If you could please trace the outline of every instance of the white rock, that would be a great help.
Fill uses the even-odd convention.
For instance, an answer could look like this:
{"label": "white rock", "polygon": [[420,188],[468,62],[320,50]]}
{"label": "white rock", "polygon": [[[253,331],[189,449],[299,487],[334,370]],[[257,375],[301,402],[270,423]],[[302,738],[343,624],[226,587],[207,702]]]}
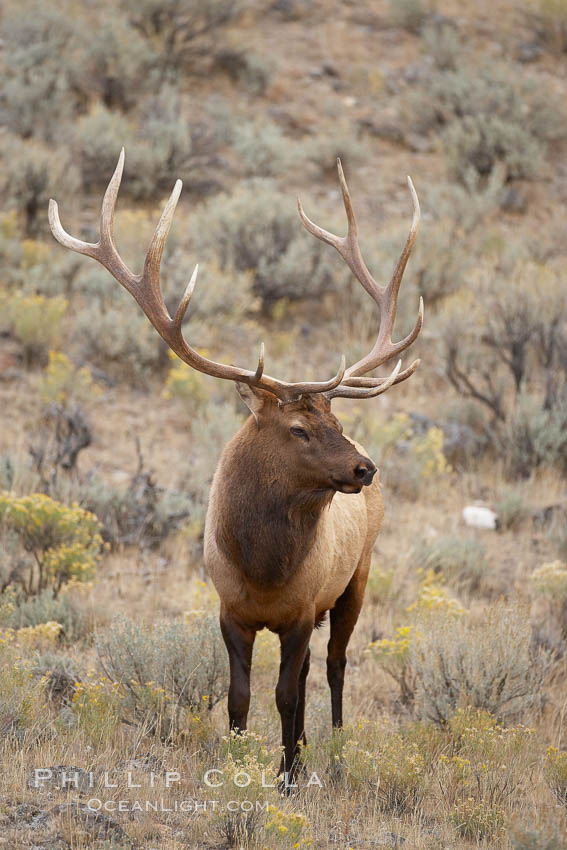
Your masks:
{"label": "white rock", "polygon": [[494,511],[486,507],[474,505],[469,505],[464,508],[462,513],[465,524],[469,526],[484,529],[496,530],[498,527],[498,516]]}

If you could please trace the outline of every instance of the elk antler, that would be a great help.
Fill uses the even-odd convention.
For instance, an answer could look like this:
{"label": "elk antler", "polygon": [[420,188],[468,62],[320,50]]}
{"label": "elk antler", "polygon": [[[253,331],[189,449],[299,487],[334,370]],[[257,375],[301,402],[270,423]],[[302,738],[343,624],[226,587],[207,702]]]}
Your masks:
{"label": "elk antler", "polygon": [[182,180],[177,180],[154,233],[145,261],[143,271],[140,275],[132,273],[120,256],[114,244],[113,231],[114,213],[124,165],[124,149],[122,149],[118,162],[103,199],[100,222],[100,237],[97,243],[88,243],[70,236],[62,227],[59,216],[57,203],[51,199],[49,203],[49,222],[54,237],[64,246],[71,250],[91,257],[101,263],[135,299],[153,325],[171,349],[186,363],[197,370],[215,377],[241,382],[271,392],[282,401],[289,401],[302,395],[331,391],[339,386],[345,374],[345,359],[343,355],[337,376],[325,382],[286,383],[264,374],[264,346],[262,342],[257,368],[253,371],[213,361],[201,355],[185,341],[182,332],[182,324],[195,286],[198,268],[196,266],[173,319],[170,315],[163,301],[160,285],[160,266],[165,243],[182,187]]}
{"label": "elk antler", "polygon": [[371,351],[364,357],[346,369],[342,382],[337,386],[325,392],[328,398],[340,397],[367,398],[381,394],[391,386],[407,379],[417,368],[420,362],[416,360],[402,372],[400,360],[387,379],[361,377],[403,351],[417,338],[423,323],[423,301],[421,297],[417,321],[412,331],[401,341],[393,344],[391,336],[393,329],[399,290],[404,271],[417,235],[420,219],[419,202],[411,178],[407,178],[412,197],[414,210],[412,223],[408,237],[389,284],[385,287],[379,286],[370,273],[362,257],[358,242],[358,232],[356,220],[340,159],[337,159],[339,177],[348,224],[347,236],[342,237],[336,236],[316,225],[305,214],[298,197],[299,216],[304,226],[311,234],[335,248],[343,258],[355,276],[380,308],[380,324],[377,339]]}

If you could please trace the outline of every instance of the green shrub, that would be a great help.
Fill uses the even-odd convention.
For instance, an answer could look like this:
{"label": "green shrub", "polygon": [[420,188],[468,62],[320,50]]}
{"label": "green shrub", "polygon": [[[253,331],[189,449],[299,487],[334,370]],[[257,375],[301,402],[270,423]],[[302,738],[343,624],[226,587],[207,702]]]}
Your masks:
{"label": "green shrub", "polygon": [[505,68],[492,66],[488,72],[464,66],[457,70],[434,74],[427,82],[427,86],[412,94],[410,101],[410,114],[418,132],[429,132],[434,129],[443,130],[444,146],[453,171],[464,182],[468,181],[470,170],[487,177],[499,163],[507,178],[539,176],[541,165],[549,142],[564,137],[567,129],[567,120],[562,104],[549,95],[549,91],[531,77],[512,77]]}
{"label": "green shrub", "polygon": [[235,128],[233,146],[243,166],[244,174],[248,177],[267,177],[281,174],[287,170],[293,162],[295,158],[292,142],[286,138],[278,125],[272,122],[248,122],[238,122]]}
{"label": "green shrub", "polygon": [[95,472],[89,475],[74,492],[85,506],[96,515],[101,524],[103,538],[110,546],[135,545],[144,548],[154,547],[166,538],[169,533],[181,526],[196,513],[191,497],[187,493],[168,490],[158,485],[152,472],[145,470],[143,457],[137,442],[138,466],[127,485],[121,488],[112,486]]}
{"label": "green shrub", "polygon": [[3,15],[2,26],[3,47],[0,67],[3,80],[3,122],[9,130],[26,139],[35,136],[51,143],[59,140],[61,124],[72,119],[78,107],[77,92],[73,84],[78,44],[76,17],[53,5],[29,1],[9,7]]}
{"label": "green shrub", "polygon": [[471,171],[483,176],[490,175],[498,163],[502,163],[507,179],[534,179],[540,175],[544,159],[545,148],[539,140],[533,136],[529,129],[520,124],[505,120],[496,115],[482,115],[472,116],[466,115],[458,122],[451,124],[443,134],[444,150],[452,175],[464,183]]}
{"label": "green shrub", "polygon": [[555,468],[563,475],[567,474],[567,387],[566,396],[555,406],[551,409],[542,408],[540,400],[526,393],[519,395],[516,406],[506,423],[501,440],[508,475],[514,478],[528,478],[534,468],[541,467]]}
{"label": "green shrub", "polygon": [[188,623],[160,623],[147,627],[126,618],[116,620],[110,628],[97,635],[97,650],[101,667],[105,675],[120,685],[120,690],[124,697],[124,707],[128,708],[137,721],[166,737],[179,730],[184,711],[209,711],[228,693],[228,660],[216,615],[192,614]]}
{"label": "green shrub", "polygon": [[105,188],[114,169],[122,146],[127,150],[127,162],[122,183],[122,192],[137,200],[159,200],[155,194],[170,192],[176,179],[182,179],[190,191],[209,191],[219,185],[219,162],[216,157],[217,141],[203,122],[189,123],[194,114],[186,97],[173,88],[165,87],[158,96],[149,96],[139,104],[136,122],[130,120],[123,114],[98,103],[89,114],[79,120],[77,133],[80,152],[80,164],[84,187],[88,190]]}
{"label": "green shrub", "polygon": [[59,296],[49,298],[39,295],[24,296],[20,295],[8,295],[0,293],[0,308],[2,312],[0,324],[7,330],[22,344],[25,362],[30,365],[36,361],[41,361],[47,359],[48,350],[59,342],[62,320],[68,306],[67,300]]}
{"label": "green shrub", "polygon": [[422,31],[422,35],[426,52],[433,57],[436,67],[441,70],[454,70],[462,62],[463,50],[463,44],[457,26],[451,20],[426,24]]}
{"label": "green shrub", "polygon": [[540,40],[547,44],[556,52],[560,54],[567,52],[567,3],[563,0],[525,0],[525,5],[528,16],[533,25]]}
{"label": "green shrub", "polygon": [[2,625],[10,628],[19,629],[30,627],[52,622],[59,623],[62,627],[65,640],[71,642],[81,638],[88,632],[90,625],[86,612],[74,594],[70,593],[55,594],[53,590],[48,588],[35,597],[17,600],[13,603],[10,611],[5,616],[1,616],[2,606],[2,596],[0,596],[0,618]]}
{"label": "green shrub", "polygon": [[410,663],[416,679],[416,709],[419,717],[439,723],[446,723],[459,706],[468,706],[484,709],[503,721],[524,716],[540,706],[542,683],[546,674],[545,658],[533,655],[531,627],[524,611],[514,606],[498,604],[488,608],[477,621],[469,615],[456,618],[448,615],[426,618],[420,628],[420,639],[410,643]]}
{"label": "green shrub", "polygon": [[145,90],[156,84],[151,71],[157,60],[154,46],[151,41],[143,37],[114,6],[101,4],[97,25],[93,26],[83,45],[84,55],[80,64],[75,73],[77,85],[91,99],[95,97],[101,100],[105,107],[127,111],[133,107]]}
{"label": "green shrub", "polygon": [[543,809],[540,817],[536,815],[517,817],[509,826],[509,834],[512,850],[558,850],[567,843],[567,834],[564,822],[560,812],[555,815],[548,810]]}
{"label": "green shrub", "polygon": [[526,502],[525,493],[522,487],[507,486],[501,489],[498,494],[498,499],[495,505],[495,510],[498,516],[500,527],[507,529],[516,529],[530,516],[530,509]]}
{"label": "green shrub", "polygon": [[[139,381],[164,363],[166,358],[160,342],[160,338],[143,313],[130,303],[123,303],[119,309],[114,306],[107,310],[95,300],[75,312],[71,336],[71,340],[79,360],[90,362],[102,369],[111,368],[114,372]],[[126,321],[122,311],[128,311]]]}
{"label": "green shrub", "polygon": [[188,531],[192,538],[200,540],[203,532],[210,487],[219,456],[224,446],[234,435],[242,423],[242,417],[236,411],[234,402],[223,402],[219,404],[208,405],[191,415],[191,435],[186,455],[186,459],[181,469],[181,484],[191,501],[190,521]]}
{"label": "green shrub", "polygon": [[478,591],[479,586],[488,569],[488,563],[486,557],[486,547],[480,542],[476,540],[454,536],[450,536],[428,543],[423,543],[415,548],[412,554],[412,564],[426,572],[430,569],[458,591],[470,594]]}
{"label": "green shrub", "polygon": [[546,600],[548,607],[546,620],[555,620],[563,637],[567,636],[567,564],[557,561],[546,563],[535,569],[530,576],[530,583],[535,594]]}
{"label": "green shrub", "polygon": [[79,175],[71,160],[70,152],[62,147],[55,148],[31,139],[24,141],[11,134],[0,135],[0,158],[5,162],[9,162],[11,167],[3,169],[0,175],[0,190],[6,208],[16,210],[26,234],[32,236],[48,231],[47,205],[50,198],[55,196],[60,202],[71,201],[76,194],[79,184]]}
{"label": "green shrub", "polygon": [[393,23],[398,26],[402,27],[412,33],[419,33],[429,13],[429,3],[424,0],[389,0],[390,13]]}
{"label": "green shrub", "polygon": [[365,143],[354,134],[352,126],[344,122],[338,122],[333,133],[325,134],[319,134],[310,139],[303,141],[295,156],[307,161],[312,167],[315,177],[329,175],[334,177],[336,173],[336,159],[340,158],[345,171],[354,170],[364,163],[367,158],[368,153]]}
{"label": "green shrub", "polygon": [[325,246],[302,231],[292,199],[278,192],[275,184],[266,180],[256,179],[243,182],[231,196],[222,196],[211,201],[201,213],[194,217],[191,228],[200,234],[200,244],[208,251],[208,255],[216,257],[223,271],[249,272],[252,276],[252,292],[260,298],[265,309],[269,309],[281,298],[293,300],[319,298],[324,293],[339,287],[347,275]]}

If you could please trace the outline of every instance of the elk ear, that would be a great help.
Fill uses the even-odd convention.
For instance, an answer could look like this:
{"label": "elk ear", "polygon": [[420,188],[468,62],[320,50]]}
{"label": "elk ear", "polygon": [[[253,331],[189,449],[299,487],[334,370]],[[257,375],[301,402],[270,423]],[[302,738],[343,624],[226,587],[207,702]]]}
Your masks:
{"label": "elk ear", "polygon": [[249,386],[250,385],[240,382],[235,382],[236,388],[242,400],[246,405],[254,417],[258,425],[259,423],[259,416],[264,404],[275,401],[275,396],[267,391]]}

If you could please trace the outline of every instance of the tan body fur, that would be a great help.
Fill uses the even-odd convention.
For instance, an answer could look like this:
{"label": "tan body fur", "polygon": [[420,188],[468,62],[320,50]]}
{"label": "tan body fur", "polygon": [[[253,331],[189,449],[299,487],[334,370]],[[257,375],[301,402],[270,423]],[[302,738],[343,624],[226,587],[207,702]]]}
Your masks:
{"label": "tan body fur", "polygon": [[[205,532],[205,560],[208,571],[225,608],[235,619],[254,628],[267,628],[278,633],[294,619],[312,619],[317,622],[324,613],[333,607],[359,567],[359,579],[365,585],[368,572],[372,548],[380,529],[383,517],[383,504],[378,474],[374,478],[373,483],[358,494],[334,493],[329,503],[322,507],[313,543],[302,562],[283,586],[259,586],[242,573],[235,570],[234,565],[220,549],[216,539],[218,517],[224,503],[222,490],[226,481],[232,453],[239,440],[238,434],[225,448],[212,483]],[[360,454],[367,454],[362,447],[352,441]]]}

